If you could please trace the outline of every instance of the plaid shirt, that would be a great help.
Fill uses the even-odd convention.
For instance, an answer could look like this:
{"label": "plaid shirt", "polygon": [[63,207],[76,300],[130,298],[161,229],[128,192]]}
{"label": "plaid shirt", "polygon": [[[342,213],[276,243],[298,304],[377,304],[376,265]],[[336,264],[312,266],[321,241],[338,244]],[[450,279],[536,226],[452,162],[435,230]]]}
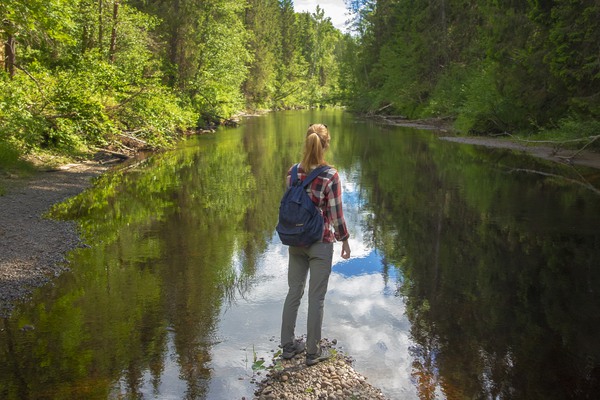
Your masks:
{"label": "plaid shirt", "polygon": [[[341,185],[338,173],[335,168],[331,167],[328,170],[323,172],[312,181],[307,191],[311,199],[318,207],[321,211],[324,218],[324,230],[322,242],[330,243],[336,241],[343,241],[349,238],[349,235],[343,214]],[[306,177],[306,174],[302,167],[298,167],[298,178],[303,181]],[[286,182],[288,188],[291,184],[291,172],[293,166],[288,170]]]}

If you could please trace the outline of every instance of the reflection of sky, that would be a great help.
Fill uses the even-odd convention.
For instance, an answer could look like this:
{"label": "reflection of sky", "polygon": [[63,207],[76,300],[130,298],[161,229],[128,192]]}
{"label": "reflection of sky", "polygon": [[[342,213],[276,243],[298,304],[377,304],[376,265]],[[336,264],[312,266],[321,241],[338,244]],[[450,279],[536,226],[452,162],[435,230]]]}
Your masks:
{"label": "reflection of sky", "polygon": [[[348,260],[344,260],[335,264],[332,269],[333,271],[341,274],[347,277],[358,275],[377,273],[381,272],[382,268],[382,262],[380,254],[376,250],[372,250],[365,256],[359,258],[355,256]],[[396,269],[390,267],[390,277],[396,278],[398,274]]]}
{"label": "reflection of sky", "polygon": [[[372,251],[365,257],[336,265],[332,274],[326,299],[323,336],[338,340],[338,346],[355,359],[355,368],[391,398],[417,398],[414,386],[411,382],[411,360],[408,350],[410,345],[409,334],[410,325],[404,314],[405,307],[402,298],[394,296],[395,280],[391,279],[387,285],[375,266],[361,267],[361,261],[376,265],[377,252]],[[213,374],[208,399],[227,399],[247,396],[253,387],[250,381],[253,350],[269,362],[279,343],[282,306],[287,290],[287,248],[279,243],[273,243],[264,255],[256,280],[257,284],[246,297],[237,300],[235,304],[221,315],[217,343],[212,350],[212,364]],[[307,299],[305,295],[300,310],[297,323],[297,335],[305,334],[306,327]],[[346,268],[354,265],[359,274],[349,274]]]}

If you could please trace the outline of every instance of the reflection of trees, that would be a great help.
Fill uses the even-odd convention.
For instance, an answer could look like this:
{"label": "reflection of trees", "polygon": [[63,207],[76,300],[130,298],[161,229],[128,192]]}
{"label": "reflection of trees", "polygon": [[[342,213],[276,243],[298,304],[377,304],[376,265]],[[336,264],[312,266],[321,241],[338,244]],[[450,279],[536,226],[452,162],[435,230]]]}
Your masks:
{"label": "reflection of trees", "polygon": [[[255,177],[251,175],[247,157],[239,140],[227,136],[222,139],[200,139],[196,146],[187,146],[177,151],[154,156],[139,169],[102,177],[96,187],[56,208],[55,212],[79,218],[89,240],[98,244],[77,254],[73,264],[80,266],[76,274],[69,276],[56,293],[44,293],[34,303],[40,306],[22,310],[35,328],[46,333],[35,346],[30,342],[17,342],[11,354],[4,355],[6,361],[16,358],[26,368],[12,369],[0,379],[0,387],[12,388],[3,398],[14,398],[19,391],[35,397],[50,388],[79,397],[84,392],[95,398],[113,396],[139,397],[145,374],[149,372],[154,390],[159,390],[169,340],[173,342],[180,370],[180,378],[187,381],[187,398],[202,398],[206,393],[210,372],[210,350],[215,341],[214,332],[222,302],[237,291],[243,295],[255,271],[256,259],[270,237],[264,226],[258,235],[252,229],[256,221],[270,220],[264,216],[272,210],[257,206]],[[241,274],[235,270],[233,260],[238,250],[243,253]],[[18,384],[18,371],[27,371],[27,387]],[[20,319],[17,312],[9,324],[16,332]],[[0,343],[9,339],[0,331]],[[84,389],[81,382],[89,382]]]}
{"label": "reflection of trees", "polygon": [[[401,292],[406,297],[407,313],[412,324],[414,368],[413,376],[423,399],[435,398],[436,388],[450,398],[552,398],[593,397],[600,387],[600,349],[594,336],[600,334],[600,297],[595,289],[600,282],[600,233],[597,228],[600,207],[594,195],[584,189],[564,186],[564,181],[543,180],[529,176],[506,175],[488,155],[493,152],[446,146],[419,136],[374,134],[351,147],[362,148],[361,175],[366,207],[372,216],[368,222],[374,244],[389,262],[399,267],[405,279]],[[510,167],[512,155],[506,153],[500,161]],[[557,168],[536,164],[536,168]]]}

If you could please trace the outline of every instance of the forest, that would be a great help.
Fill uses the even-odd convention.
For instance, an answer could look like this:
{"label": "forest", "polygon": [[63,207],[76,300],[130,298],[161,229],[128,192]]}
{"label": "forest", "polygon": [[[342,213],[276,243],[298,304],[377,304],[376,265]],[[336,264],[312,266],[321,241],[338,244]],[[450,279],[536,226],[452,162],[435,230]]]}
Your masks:
{"label": "forest", "polygon": [[128,153],[134,147],[162,148],[170,146],[183,135],[230,122],[235,115],[266,110],[337,106],[368,115],[385,114],[411,119],[446,119],[458,133],[484,135],[509,133],[594,142],[599,135],[600,97],[600,4],[595,0],[346,0],[349,13],[348,32],[338,31],[319,6],[312,12],[294,12],[293,0],[74,0],[3,0],[0,4],[0,66],[0,165],[4,167],[25,157],[81,157],[98,148]]}

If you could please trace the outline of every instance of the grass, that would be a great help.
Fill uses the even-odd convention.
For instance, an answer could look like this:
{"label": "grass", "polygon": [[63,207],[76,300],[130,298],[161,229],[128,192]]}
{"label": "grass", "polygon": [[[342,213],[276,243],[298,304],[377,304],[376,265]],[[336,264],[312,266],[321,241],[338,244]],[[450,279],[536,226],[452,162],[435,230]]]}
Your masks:
{"label": "grass", "polygon": [[25,177],[31,175],[35,170],[34,165],[30,162],[23,160],[20,156],[19,151],[10,145],[10,144],[0,141],[0,195],[4,195],[6,193],[6,189],[9,179]]}

